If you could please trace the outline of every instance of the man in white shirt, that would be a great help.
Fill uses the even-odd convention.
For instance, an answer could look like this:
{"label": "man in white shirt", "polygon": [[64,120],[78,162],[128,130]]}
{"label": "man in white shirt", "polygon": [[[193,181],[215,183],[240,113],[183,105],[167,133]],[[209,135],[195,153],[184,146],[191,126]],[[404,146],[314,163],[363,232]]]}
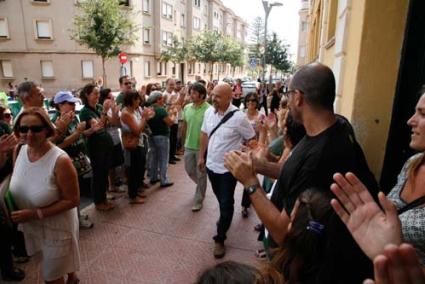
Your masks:
{"label": "man in white shirt", "polygon": [[[205,166],[213,189],[219,203],[220,211],[220,216],[217,225],[217,233],[213,238],[215,242],[214,255],[217,258],[222,258],[225,254],[225,249],[224,242],[226,238],[226,233],[231,225],[234,209],[234,193],[237,181],[229,171],[224,166],[224,154],[231,151],[240,150],[243,142],[255,138],[255,131],[244,114],[231,104],[232,98],[232,88],[226,83],[220,83],[213,90],[213,108],[209,108],[205,113],[201,130],[199,159],[198,164],[201,170],[205,170]],[[224,123],[210,136],[212,131],[220,122],[224,116],[234,110],[233,116]],[[204,157],[207,149],[208,147],[206,162]]]}

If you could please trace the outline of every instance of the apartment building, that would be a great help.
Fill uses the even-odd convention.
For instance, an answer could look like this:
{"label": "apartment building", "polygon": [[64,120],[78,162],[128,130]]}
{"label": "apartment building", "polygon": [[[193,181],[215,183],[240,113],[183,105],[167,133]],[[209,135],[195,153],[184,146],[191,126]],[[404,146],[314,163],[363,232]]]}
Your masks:
{"label": "apartment building", "polygon": [[299,32],[298,41],[297,58],[296,65],[299,66],[306,64],[306,51],[307,45],[308,27],[309,5],[309,0],[301,0],[301,7],[299,11]]}
{"label": "apartment building", "polygon": [[[70,31],[73,27],[73,17],[78,11],[78,0],[1,0],[0,5],[0,90],[6,90],[9,82],[16,84],[25,80],[35,80],[41,83],[47,95],[51,96],[60,89],[77,89],[102,75],[101,59],[92,51],[80,45],[70,38]],[[168,76],[186,80],[194,80],[196,76],[208,78],[209,71],[204,64],[196,62],[188,62],[180,64],[159,61],[161,50],[171,44],[173,35],[184,41],[206,29],[213,30],[214,26],[210,19],[213,15],[213,7],[221,11],[222,15],[218,31],[238,39],[244,44],[247,28],[247,24],[232,11],[216,0],[122,0],[122,9],[128,9],[139,28],[137,41],[131,46],[123,46],[122,50],[128,54],[129,61],[122,67],[117,57],[106,61],[107,84],[114,89],[118,89],[118,79],[121,73],[125,73],[135,78],[139,85],[151,82],[163,82]],[[221,67],[221,76],[230,76],[230,68]],[[243,68],[239,68],[235,75],[242,75]],[[215,71],[214,78],[219,74]],[[213,67],[218,70],[218,66]]]}

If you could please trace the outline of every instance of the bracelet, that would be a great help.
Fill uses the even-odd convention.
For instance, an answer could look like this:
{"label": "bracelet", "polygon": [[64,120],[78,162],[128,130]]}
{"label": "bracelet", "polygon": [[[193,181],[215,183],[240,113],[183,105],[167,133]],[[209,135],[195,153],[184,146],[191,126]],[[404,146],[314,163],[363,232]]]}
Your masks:
{"label": "bracelet", "polygon": [[40,219],[40,220],[44,218],[43,212],[42,211],[39,207],[38,209],[37,207],[36,212],[38,219]]}

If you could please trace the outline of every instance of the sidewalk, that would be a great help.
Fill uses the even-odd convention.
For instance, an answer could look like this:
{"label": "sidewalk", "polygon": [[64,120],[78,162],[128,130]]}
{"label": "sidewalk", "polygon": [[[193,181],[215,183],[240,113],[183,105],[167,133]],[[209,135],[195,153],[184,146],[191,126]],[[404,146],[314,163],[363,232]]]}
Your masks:
{"label": "sidewalk", "polygon": [[[255,265],[259,263],[254,255],[256,249],[260,248],[261,244],[257,242],[257,234],[252,228],[259,222],[252,208],[248,219],[242,219],[240,212],[240,202],[242,194],[242,186],[238,184],[235,195],[235,213],[226,243],[227,253],[223,259],[216,261],[212,254],[213,242],[212,237],[215,232],[215,224],[219,215],[218,204],[209,184],[203,209],[199,212],[193,213],[191,209],[195,185],[185,173],[183,161],[169,167],[169,174],[174,186],[162,190],[157,185],[148,190],[147,202],[142,205],[129,205],[126,195],[122,196],[115,201],[117,208],[106,213],[96,211],[92,205],[84,210],[96,224],[93,229],[80,231],[81,268],[78,275],[82,283],[104,284],[109,283],[193,283],[202,270],[221,261],[232,260]],[[18,266],[24,269],[27,275],[26,279],[20,283],[43,283],[40,273],[40,257],[33,257],[29,263]]]}

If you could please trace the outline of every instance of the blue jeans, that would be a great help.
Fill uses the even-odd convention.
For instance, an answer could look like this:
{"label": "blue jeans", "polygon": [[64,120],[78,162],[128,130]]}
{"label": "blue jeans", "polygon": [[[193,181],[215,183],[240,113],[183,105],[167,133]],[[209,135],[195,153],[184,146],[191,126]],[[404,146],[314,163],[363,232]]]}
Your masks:
{"label": "blue jeans", "polygon": [[237,181],[230,172],[222,174],[215,173],[207,168],[208,176],[212,186],[213,191],[219,203],[220,212],[220,216],[217,225],[217,235],[212,238],[216,241],[214,242],[224,243],[228,229],[229,229],[232,221],[234,210],[234,193]]}
{"label": "blue jeans", "polygon": [[150,156],[151,162],[149,172],[151,181],[155,181],[158,180],[158,168],[159,172],[161,185],[165,184],[169,182],[167,174],[169,155],[170,140],[168,136],[156,135],[150,137],[151,157]]}

